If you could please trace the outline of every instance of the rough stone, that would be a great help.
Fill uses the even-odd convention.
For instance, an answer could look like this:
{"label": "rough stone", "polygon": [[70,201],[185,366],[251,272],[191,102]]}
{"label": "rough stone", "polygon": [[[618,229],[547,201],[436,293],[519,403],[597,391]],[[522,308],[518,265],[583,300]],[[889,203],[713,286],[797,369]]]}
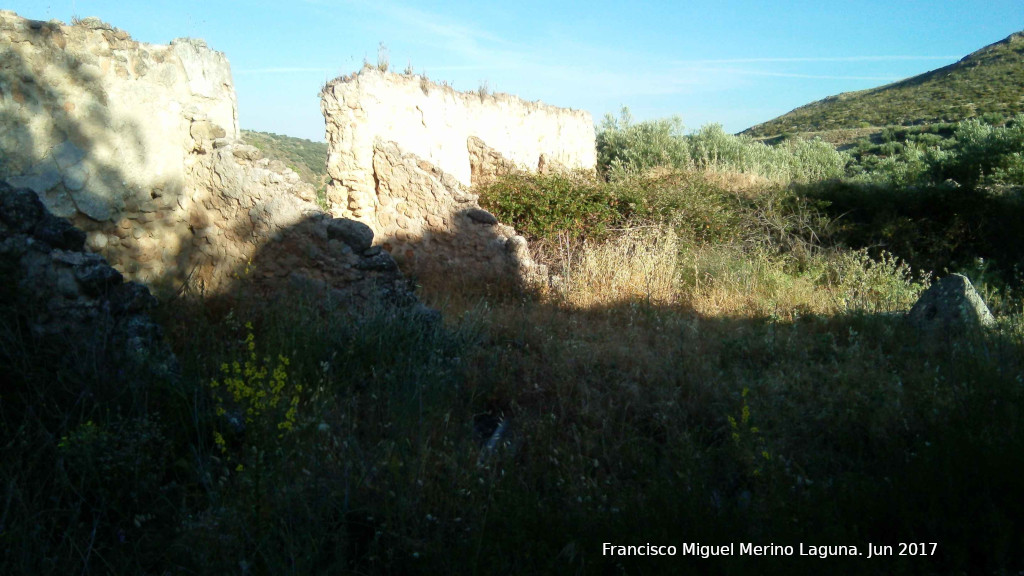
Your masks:
{"label": "rough stone", "polygon": [[87,244],[92,251],[101,251],[108,245],[109,241],[108,236],[101,232],[96,232],[88,235]]}
{"label": "rough stone", "polygon": [[[468,193],[463,185],[446,173],[413,154],[405,153],[393,142],[377,142],[374,147],[374,175],[381,198],[396,194],[402,199],[393,202],[379,203],[367,219],[380,241],[395,257],[401,267],[419,274],[466,274],[488,281],[492,279],[531,280],[539,278],[547,271],[527,257],[520,258],[505,249],[506,240],[516,235],[513,228],[499,225],[493,215],[478,207],[475,195]],[[434,247],[435,238],[441,238],[441,243]]]}
{"label": "rough stone", "polygon": [[980,327],[992,327],[995,323],[995,319],[967,277],[959,274],[952,274],[941,279],[926,290],[908,313],[907,318],[912,325],[922,331],[932,333],[957,333]]}
{"label": "rough stone", "polygon": [[[56,240],[49,234],[58,227],[52,223],[61,220],[47,212],[33,190],[14,188],[0,180],[0,206],[14,210],[0,212],[0,266],[6,273],[0,277],[0,289],[5,297],[5,314],[17,314],[38,346],[47,341],[53,347],[67,351],[63,360],[71,364],[85,360],[92,371],[105,359],[109,367],[121,369],[131,365],[172,375],[176,370],[176,361],[162,340],[160,328],[145,314],[155,302],[147,290],[138,284],[128,283],[98,255],[81,252],[81,241],[67,242],[67,237],[84,238],[85,234],[79,230],[77,234],[62,233]],[[92,347],[98,341],[104,345],[86,354],[75,352]]]}
{"label": "rough stone", "polygon": [[65,171],[69,168],[81,162],[86,156],[85,152],[73,143],[69,141],[65,141],[54,147],[51,153],[56,163],[60,170]]}
{"label": "rough stone", "polygon": [[[473,187],[492,182],[498,175],[516,171],[518,168],[514,162],[508,159],[498,151],[490,147],[481,139],[475,136],[470,136],[467,141],[471,173],[471,183]],[[546,153],[541,153],[537,164],[541,165],[546,157]]]}
{"label": "rough stone", "polygon": [[496,217],[487,211],[477,208],[466,210],[466,216],[471,220],[479,224],[488,225],[495,225],[499,223]]}
{"label": "rough stone", "polygon": [[225,138],[226,132],[224,128],[207,120],[193,121],[190,128],[190,135],[197,140],[213,140]]}
{"label": "rough stone", "polygon": [[374,255],[367,257],[355,265],[355,269],[370,271],[397,271],[398,267],[396,262],[389,252],[382,251]]}
{"label": "rough stone", "polygon": [[71,197],[78,211],[92,219],[99,222],[109,221],[112,218],[117,202],[109,202],[110,198],[101,193],[98,193],[93,189],[70,190]]}
{"label": "rough stone", "polygon": [[63,182],[66,189],[72,191],[81,191],[86,185],[90,175],[88,166],[82,164],[78,164],[65,169],[63,177]]}
{"label": "rough stone", "polygon": [[[416,298],[388,252],[370,253],[375,231],[365,223],[331,219],[315,204],[316,191],[281,163],[262,158],[258,149],[239,141],[236,98],[227,59],[200,40],[177,39],[169,45],[143,44],[97,20],[74,26],[51,24],[63,44],[41,43],[22,17],[0,10],[0,44],[6,48],[0,71],[0,88],[7,97],[0,98],[0,115],[11,128],[0,134],[0,178],[35,191],[37,205],[23,199],[25,195],[3,196],[3,228],[15,231],[13,222],[34,222],[31,228],[17,231],[52,249],[82,250],[87,235],[51,214],[36,214],[44,206],[89,228],[89,248],[118,265],[128,280],[199,281],[210,294],[229,289],[236,280],[232,274],[250,262],[257,263],[252,289],[271,292],[285,280],[302,276],[323,290],[355,301],[386,300],[413,304]],[[94,260],[58,261],[65,271],[24,281],[60,284],[63,295],[119,291],[134,304],[123,304],[120,312],[131,313],[146,299],[114,272],[98,269]],[[333,213],[350,217],[349,202],[363,217],[374,214],[373,199],[352,197],[340,186],[330,186]]]}
{"label": "rough stone", "polygon": [[374,234],[372,229],[364,223],[347,219],[332,219],[327,222],[326,227],[328,238],[333,239],[340,239],[357,252],[363,252],[370,248],[373,240]]}
{"label": "rough stone", "polygon": [[[22,175],[10,175],[6,177],[12,186],[27,188],[31,189],[41,195],[45,193],[61,182],[62,176],[53,161],[38,164],[33,167],[33,172]],[[0,172],[0,177],[5,176]]]}
{"label": "rough stone", "polygon": [[[488,276],[536,277],[543,267],[506,249],[506,243],[516,231],[499,225],[493,215],[481,209],[469,187],[506,171],[548,169],[593,169],[596,162],[593,121],[586,112],[553,107],[503,94],[484,97],[430,84],[425,80],[368,70],[329,82],[321,93],[321,106],[327,124],[330,213],[355,218],[370,226],[378,239],[398,259],[403,269],[448,274],[452,272]],[[429,247],[424,235],[426,231],[439,240]],[[437,89],[423,90],[423,84]]]}
{"label": "rough stone", "polygon": [[250,145],[243,144],[235,146],[233,150],[233,155],[238,158],[244,160],[255,161],[260,159],[263,156],[257,147]]}

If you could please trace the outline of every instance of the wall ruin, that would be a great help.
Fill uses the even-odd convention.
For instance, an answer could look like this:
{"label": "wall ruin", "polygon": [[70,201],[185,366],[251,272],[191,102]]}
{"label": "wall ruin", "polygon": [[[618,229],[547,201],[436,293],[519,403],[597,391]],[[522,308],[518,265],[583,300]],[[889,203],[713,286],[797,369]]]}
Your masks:
{"label": "wall ruin", "polygon": [[249,269],[258,284],[295,280],[297,275],[324,288],[363,287],[373,292],[379,284],[395,295],[403,291],[401,277],[390,257],[373,250],[364,234],[339,233],[351,225],[325,216],[315,202],[315,190],[282,164],[263,158],[257,149],[240,141],[236,100],[228,59],[199,40],[179,39],[166,46],[134,42],[127,33],[91,17],[72,25],[28,20],[0,10],[0,180],[34,191],[49,211],[87,232],[86,248],[105,257],[121,274],[154,287],[173,288],[188,280],[210,292],[220,291]]}
{"label": "wall ruin", "polygon": [[[408,271],[464,271],[480,276],[541,277],[545,270],[531,261],[525,240],[479,207],[469,187],[503,170],[592,169],[595,162],[594,129],[589,113],[522,101],[514,96],[461,93],[417,77],[369,71],[330,82],[321,94],[329,144],[328,217],[316,203],[315,191],[284,166],[268,160],[240,139],[235,94],[228,59],[199,40],[177,39],[167,46],[138,43],[123,31],[90,17],[71,25],[22,19],[11,11],[0,11],[0,179],[35,192],[48,210],[87,232],[86,248],[102,255],[128,279],[171,289],[189,280],[215,292],[225,287],[254,260],[260,260],[259,280],[269,282],[292,279],[297,274],[325,285],[385,284],[402,293],[392,256]],[[342,233],[341,218],[352,218],[368,228],[359,234]]]}
{"label": "wall ruin", "polygon": [[524,240],[481,209],[469,188],[501,171],[511,169],[535,172],[556,169],[593,169],[596,162],[594,127],[590,113],[531,102],[506,94],[463,93],[433,83],[420,76],[391,74],[367,68],[356,74],[334,80],[323,89],[321,107],[327,123],[329,188],[328,197],[333,215],[355,218],[374,228],[380,244],[386,247],[406,270],[447,273],[456,268],[483,275],[506,275],[531,276],[544,273],[530,261]]}

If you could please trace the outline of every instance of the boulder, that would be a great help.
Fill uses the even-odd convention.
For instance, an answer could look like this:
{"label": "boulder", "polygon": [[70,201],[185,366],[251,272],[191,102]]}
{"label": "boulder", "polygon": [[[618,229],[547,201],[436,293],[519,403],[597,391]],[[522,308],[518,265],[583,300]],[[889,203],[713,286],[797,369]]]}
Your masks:
{"label": "boulder", "polygon": [[496,225],[498,222],[497,218],[492,214],[482,209],[476,208],[472,208],[466,211],[466,216],[471,220],[479,224],[491,226]]}
{"label": "boulder", "polygon": [[988,308],[967,277],[959,274],[952,274],[939,280],[923,293],[907,315],[908,321],[919,330],[927,332],[936,332],[959,333],[969,329],[994,326],[995,320]]}

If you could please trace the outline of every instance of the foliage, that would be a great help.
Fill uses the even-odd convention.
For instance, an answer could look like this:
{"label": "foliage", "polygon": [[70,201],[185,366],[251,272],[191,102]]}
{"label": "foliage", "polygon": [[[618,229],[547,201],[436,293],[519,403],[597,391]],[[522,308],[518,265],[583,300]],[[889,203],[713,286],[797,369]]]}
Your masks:
{"label": "foliage", "polygon": [[[6,509],[0,570],[10,574],[109,571],[120,573],[546,573],[697,569],[713,572],[818,573],[821,564],[786,558],[611,558],[600,554],[602,542],[629,542],[639,534],[651,542],[754,541],[836,543],[897,541],[902,533],[941,543],[943,554],[926,558],[879,560],[896,573],[998,572],[1023,562],[1016,540],[973,527],[997,525],[1009,536],[1024,530],[1018,490],[1024,467],[1021,426],[1024,325],[1019,314],[1002,317],[997,331],[958,342],[922,341],[904,323],[877,312],[906,309],[922,287],[898,261],[813,245],[804,204],[785,188],[762,190],[763,199],[729,194],[692,175],[631,182],[636,205],[668,219],[694,207],[734,212],[729,242],[659,227],[607,230],[600,242],[584,227],[555,270],[566,280],[553,294],[484,303],[453,285],[427,298],[450,300],[443,324],[406,309],[372,306],[357,312],[320,296],[297,292],[269,299],[227,301],[191,294],[162,306],[166,333],[183,364],[180,383],[150,382],[127,376],[94,399],[60,392],[81,385],[72,371],[53,373],[61,351],[32,346],[9,309],[0,323],[0,358],[17,380],[13,391],[4,390],[0,414],[6,444],[0,475]],[[880,564],[842,557],[828,561],[846,573],[876,573]],[[487,422],[507,422],[499,443]],[[286,415],[301,385],[298,409]],[[659,190],[645,201],[644,185]]]}
{"label": "foliage", "polygon": [[776,243],[785,250],[796,250],[796,245],[812,241],[814,227],[825,227],[826,223],[818,221],[816,205],[778,186],[763,184],[756,194],[726,191],[709,177],[694,172],[663,172],[608,182],[585,176],[508,174],[480,190],[480,204],[528,236],[547,245],[559,244],[567,239],[601,241],[627,229],[669,227],[686,246],[698,243],[752,243],[765,245]]}
{"label": "foliage", "polygon": [[955,145],[951,153],[930,162],[936,180],[943,181],[950,179],[965,187],[973,188],[979,185],[1024,185],[1024,112],[1004,126],[994,126],[977,119],[968,120],[958,125],[955,134]]}
{"label": "foliage", "polygon": [[725,133],[720,125],[710,123],[691,135],[684,134],[682,121],[678,117],[634,123],[628,109],[624,107],[618,119],[607,114],[597,132],[598,169],[608,180],[619,181],[660,167],[678,170],[694,169],[708,171],[747,173],[778,181],[802,180],[809,181],[841,177],[850,158],[823,142],[799,140],[787,141],[777,146],[769,146],[745,136],[734,136]]}
{"label": "foliage", "polygon": [[504,175],[481,191],[481,206],[495,213],[501,221],[512,223],[518,230],[535,238],[555,239],[560,233],[576,237],[584,235],[602,237],[609,227],[620,224],[628,215],[629,207],[614,195],[610,187],[583,174],[556,174],[537,176],[514,173]]}
{"label": "foliage", "polygon": [[[824,561],[831,572],[871,574],[1012,573],[1024,565],[1022,483],[1024,476],[1024,314],[1019,293],[1021,197],[1015,188],[1016,126],[965,125],[890,131],[856,150],[850,180],[835,180],[847,159],[817,143],[786,142],[774,147],[727,135],[714,125],[687,136],[677,120],[635,124],[625,116],[607,121],[601,133],[603,175],[506,175],[481,191],[481,204],[534,239],[539,258],[553,271],[552,284],[508,298],[482,297],[457,277],[421,296],[443,310],[443,322],[416,310],[372,302],[358,307],[297,289],[268,298],[245,297],[246,270],[232,298],[190,291],[161,305],[159,317],[182,366],[179,375],[157,374],[111,362],[103,332],[87,342],[50,341],[24,328],[31,313],[0,299],[0,438],[0,574],[145,573],[333,574],[338,573],[820,573]],[[609,557],[602,543],[653,543],[771,542],[788,545],[938,542],[941,553],[925,557],[807,559],[796,557]],[[943,267],[968,272],[998,315],[995,330],[926,339],[900,318]],[[0,272],[0,295],[13,293],[17,269]],[[954,173],[980,176],[958,188],[940,180]],[[731,180],[730,169],[753,172],[772,180]]]}
{"label": "foliage", "polygon": [[678,168],[684,168],[690,165],[689,147],[685,137],[682,119],[677,116],[671,118],[634,123],[628,108],[623,107],[618,120],[609,113],[605,116],[597,132],[596,138],[598,163],[602,171],[612,179],[621,180],[627,175],[641,173],[652,168],[667,166]]}
{"label": "foliage", "polygon": [[388,72],[390,65],[390,51],[388,47],[384,42],[380,42],[378,46],[376,69],[382,72]]}
{"label": "foliage", "polygon": [[882,143],[859,142],[854,153],[855,163],[850,166],[849,175],[857,181],[900,187],[919,186],[935,186],[949,183],[971,192],[980,187],[1024,185],[1024,113],[1004,123],[991,124],[979,119],[973,119],[954,124],[948,124],[901,130],[888,129],[881,134]]}
{"label": "foliage", "polygon": [[[283,438],[283,434],[292,431],[295,425],[298,407],[303,389],[301,384],[289,384],[287,368],[290,362],[288,358],[279,354],[272,368],[270,358],[265,357],[261,359],[257,355],[252,323],[245,324],[247,334],[244,343],[244,364],[237,360],[222,363],[220,367],[221,377],[210,382],[215,401],[217,417],[229,417],[228,410],[238,411],[227,419],[232,420],[235,427],[250,427],[249,436],[262,436],[264,442],[273,437]],[[226,442],[221,432],[214,432],[214,438],[222,453],[226,453]]]}
{"label": "foliage", "polygon": [[[1021,272],[1024,268],[1024,254],[1018,241],[1024,216],[1024,199],[1019,189],[972,190],[941,185],[917,185],[911,188],[890,184],[866,184],[854,182],[834,182],[801,188],[800,193],[818,199],[829,216],[836,219],[827,236],[830,242],[867,249],[877,258],[883,250],[900,256],[916,270],[942,275],[951,272],[964,272],[975,282],[982,281],[1003,292],[1019,290]],[[985,276],[978,274],[979,268],[975,263],[984,262]]]}
{"label": "foliage", "polygon": [[704,127],[691,137],[691,147],[694,164],[703,169],[745,172],[757,174],[767,178],[785,181],[799,180],[810,181],[837,178],[843,174],[848,158],[829,145],[818,140],[789,140],[777,146],[769,146],[746,137],[725,134],[720,125],[712,124]]}

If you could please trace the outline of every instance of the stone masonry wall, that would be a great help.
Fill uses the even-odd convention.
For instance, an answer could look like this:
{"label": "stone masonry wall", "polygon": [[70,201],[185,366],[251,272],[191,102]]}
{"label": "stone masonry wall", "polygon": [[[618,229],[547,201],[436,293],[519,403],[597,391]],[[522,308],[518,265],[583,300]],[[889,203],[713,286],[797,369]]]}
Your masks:
{"label": "stone masonry wall", "polygon": [[91,17],[74,25],[26,20],[11,12],[0,11],[0,180],[33,191],[50,211],[86,232],[86,248],[103,256],[128,279],[173,289],[187,279],[209,291],[219,291],[245,273],[261,285],[297,280],[362,300],[380,291],[407,302],[409,294],[391,257],[371,247],[372,232],[363,224],[329,218],[315,203],[315,190],[282,164],[263,158],[257,149],[238,140],[237,106],[228,60],[199,40],[177,40],[166,46],[137,43],[126,33]]}
{"label": "stone masonry wall", "polygon": [[526,273],[538,272],[528,260],[523,240],[509,227],[497,225],[493,217],[479,209],[470,187],[502,170],[547,171],[558,169],[593,169],[596,162],[594,127],[590,113],[525,101],[507,94],[462,93],[417,76],[400,75],[365,69],[356,74],[334,80],[323,89],[321,106],[327,123],[329,188],[327,197],[334,215],[354,218],[368,224],[377,234],[378,242],[388,248],[399,262],[411,269],[469,267],[491,273],[513,268]]}
{"label": "stone masonry wall", "polygon": [[376,226],[382,245],[404,269],[427,274],[471,274],[480,279],[499,279],[532,280],[544,275],[546,271],[532,261],[526,242],[512,227],[500,224],[494,216],[478,207],[476,195],[471,194],[453,177],[415,155],[403,152],[394,142],[378,142],[374,147],[374,174],[378,180]]}
{"label": "stone masonry wall", "polygon": [[49,210],[88,232],[87,247],[103,254],[128,277],[150,282],[166,274],[181,278],[194,268],[186,252],[190,198],[199,192],[189,175],[214,138],[238,138],[237,106],[228,62],[224,55],[209,49],[201,40],[176,40],[169,45],[152,45],[134,42],[128,33],[90,17],[75,25],[27,20],[3,10],[0,23],[0,179],[35,191]]}
{"label": "stone masonry wall", "polygon": [[149,45],[133,41],[128,34],[91,17],[74,26],[26,20],[3,10],[0,15],[0,147],[4,152],[0,175],[15,185],[34,189],[53,213],[64,218],[80,213],[98,222],[111,220],[117,213],[159,198],[180,195],[185,191],[185,166],[195,132],[238,138],[235,95],[228,62],[223,54],[208,49],[202,41],[180,39],[167,46]]}

